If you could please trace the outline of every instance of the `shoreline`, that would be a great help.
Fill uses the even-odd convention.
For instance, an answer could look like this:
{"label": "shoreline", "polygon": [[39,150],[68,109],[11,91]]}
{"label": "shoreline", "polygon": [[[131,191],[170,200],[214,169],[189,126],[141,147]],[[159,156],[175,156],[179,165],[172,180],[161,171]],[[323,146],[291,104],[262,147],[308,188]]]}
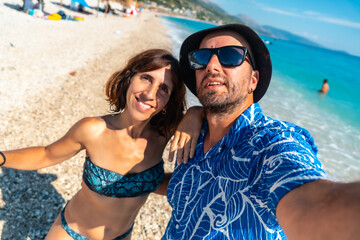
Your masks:
{"label": "shoreline", "polygon": [[168,17],[172,17],[182,19],[194,21],[204,23],[210,24],[214,25],[219,26],[219,24],[211,22],[198,19],[184,16],[180,15],[177,15],[173,14],[175,15],[164,13],[157,13],[157,15]]}
{"label": "shoreline", "polygon": [[[30,18],[24,12],[11,11],[5,6],[0,6],[0,17],[6,15],[7,21],[16,21],[8,29],[29,21],[32,29],[37,29],[35,34],[29,30],[4,29],[12,33],[7,35],[18,39],[15,53],[4,47],[7,40],[0,36],[1,44],[0,53],[6,52],[7,61],[0,57],[0,61],[7,64],[0,69],[0,89],[2,105],[0,115],[0,133],[2,137],[0,149],[12,149],[30,146],[46,145],[60,138],[77,121],[86,116],[94,116],[108,114],[108,105],[105,100],[104,85],[112,73],[124,66],[127,60],[136,53],[149,48],[165,48],[172,51],[172,44],[165,27],[153,13],[143,12],[140,18],[127,19],[115,16],[86,17],[84,22],[48,22],[44,20]],[[0,167],[0,238],[11,239],[43,239],[62,207],[80,189],[85,152],[82,151],[71,159],[57,165],[36,171],[20,171]],[[151,194],[137,217],[132,234],[132,239],[160,239],[170,217],[170,208],[165,196]],[[66,38],[54,45],[44,41],[42,46],[29,48],[32,44],[24,40],[29,39],[41,42],[41,37],[48,36],[43,31],[51,31],[48,25],[57,27],[54,32],[69,36],[91,35],[88,45],[84,46],[81,41],[74,41],[69,45]],[[53,48],[61,48],[57,55],[57,61],[51,62],[43,55],[52,54]],[[103,36],[98,33],[92,35],[91,30],[97,27],[103,31],[107,31],[107,35]],[[165,171],[172,171],[173,164],[167,162],[165,153]],[[80,31],[75,31],[71,26],[78,26]],[[108,43],[103,43],[104,39],[109,39]],[[72,61],[76,57],[80,62]],[[32,59],[30,54],[36,54]],[[18,55],[9,57],[13,53]],[[122,31],[118,35],[117,30]],[[68,73],[76,73],[72,76]],[[7,110],[3,106],[7,104]]]}

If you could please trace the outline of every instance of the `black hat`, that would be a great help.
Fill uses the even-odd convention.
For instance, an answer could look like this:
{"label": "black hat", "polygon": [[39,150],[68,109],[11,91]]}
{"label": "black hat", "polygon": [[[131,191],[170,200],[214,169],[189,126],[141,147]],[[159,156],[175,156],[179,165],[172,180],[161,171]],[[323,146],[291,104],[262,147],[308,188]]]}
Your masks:
{"label": "black hat", "polygon": [[188,53],[199,48],[201,42],[204,37],[209,34],[216,31],[223,30],[229,30],[235,32],[239,34],[246,39],[250,46],[252,51],[251,58],[255,60],[255,64],[254,69],[259,70],[259,80],[256,88],[254,92],[254,102],[258,102],[262,98],[266,91],[270,83],[271,76],[272,72],[272,65],[269,52],[262,39],[250,28],[244,25],[238,24],[229,24],[203,30],[195,33],[186,38],[183,43],[180,50],[180,63],[185,84],[192,93],[196,95],[196,86],[195,71],[190,68],[189,63],[188,57]]}

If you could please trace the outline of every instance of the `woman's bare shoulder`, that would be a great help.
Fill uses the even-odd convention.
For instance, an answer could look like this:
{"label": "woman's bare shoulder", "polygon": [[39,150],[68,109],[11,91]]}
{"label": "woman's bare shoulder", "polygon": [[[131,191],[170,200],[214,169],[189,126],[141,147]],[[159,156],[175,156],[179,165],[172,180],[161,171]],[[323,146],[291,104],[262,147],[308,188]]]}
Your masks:
{"label": "woman's bare shoulder", "polygon": [[79,120],[76,124],[82,127],[88,128],[95,127],[95,128],[100,127],[106,126],[106,123],[103,117],[104,116],[96,116],[94,117],[85,117]]}
{"label": "woman's bare shoulder", "polygon": [[78,121],[74,126],[74,130],[79,134],[86,138],[90,138],[95,137],[102,133],[106,128],[106,123],[102,117],[101,116],[98,116],[94,117],[85,117]]}

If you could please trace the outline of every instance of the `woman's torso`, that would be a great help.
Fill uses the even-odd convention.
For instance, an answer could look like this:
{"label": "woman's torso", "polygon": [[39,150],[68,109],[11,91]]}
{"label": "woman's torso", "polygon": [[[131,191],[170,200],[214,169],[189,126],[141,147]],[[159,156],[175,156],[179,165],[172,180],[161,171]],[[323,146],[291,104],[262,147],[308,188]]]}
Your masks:
{"label": "woman's torso", "polygon": [[[110,116],[106,116],[102,118],[90,118],[91,124],[89,128],[90,135],[83,144],[87,154],[85,165],[98,171],[106,171],[102,174],[112,173],[115,176],[132,176],[137,175],[141,178],[143,172],[147,172],[156,165],[159,169],[159,164],[162,160],[162,153],[166,143],[166,139],[150,129],[145,129],[143,135],[137,138],[132,138],[129,134],[129,129],[119,129],[112,127],[109,123]],[[142,206],[146,201],[148,193],[141,194],[141,190],[135,190],[128,197],[110,197],[100,189],[95,192],[88,187],[93,185],[83,181],[82,187],[79,191],[71,200],[66,208],[65,214],[69,227],[75,231],[92,239],[101,238],[113,238],[122,234],[129,230],[134,222],[137,214]],[[95,179],[92,183],[97,182],[98,175]],[[88,176],[94,173],[87,173]],[[156,175],[152,181],[155,181]],[[123,182],[119,184],[127,184]]]}

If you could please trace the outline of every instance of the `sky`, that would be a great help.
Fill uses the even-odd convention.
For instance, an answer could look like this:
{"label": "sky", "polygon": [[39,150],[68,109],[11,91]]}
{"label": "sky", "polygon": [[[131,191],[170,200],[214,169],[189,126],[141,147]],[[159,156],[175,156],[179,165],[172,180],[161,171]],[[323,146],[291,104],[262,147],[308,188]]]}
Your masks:
{"label": "sky", "polygon": [[360,0],[270,0],[211,0],[211,2],[216,3],[231,15],[245,14],[257,23],[261,25],[268,25],[285,30],[308,39],[319,44],[324,47],[335,50],[344,51],[353,55],[360,56]]}

